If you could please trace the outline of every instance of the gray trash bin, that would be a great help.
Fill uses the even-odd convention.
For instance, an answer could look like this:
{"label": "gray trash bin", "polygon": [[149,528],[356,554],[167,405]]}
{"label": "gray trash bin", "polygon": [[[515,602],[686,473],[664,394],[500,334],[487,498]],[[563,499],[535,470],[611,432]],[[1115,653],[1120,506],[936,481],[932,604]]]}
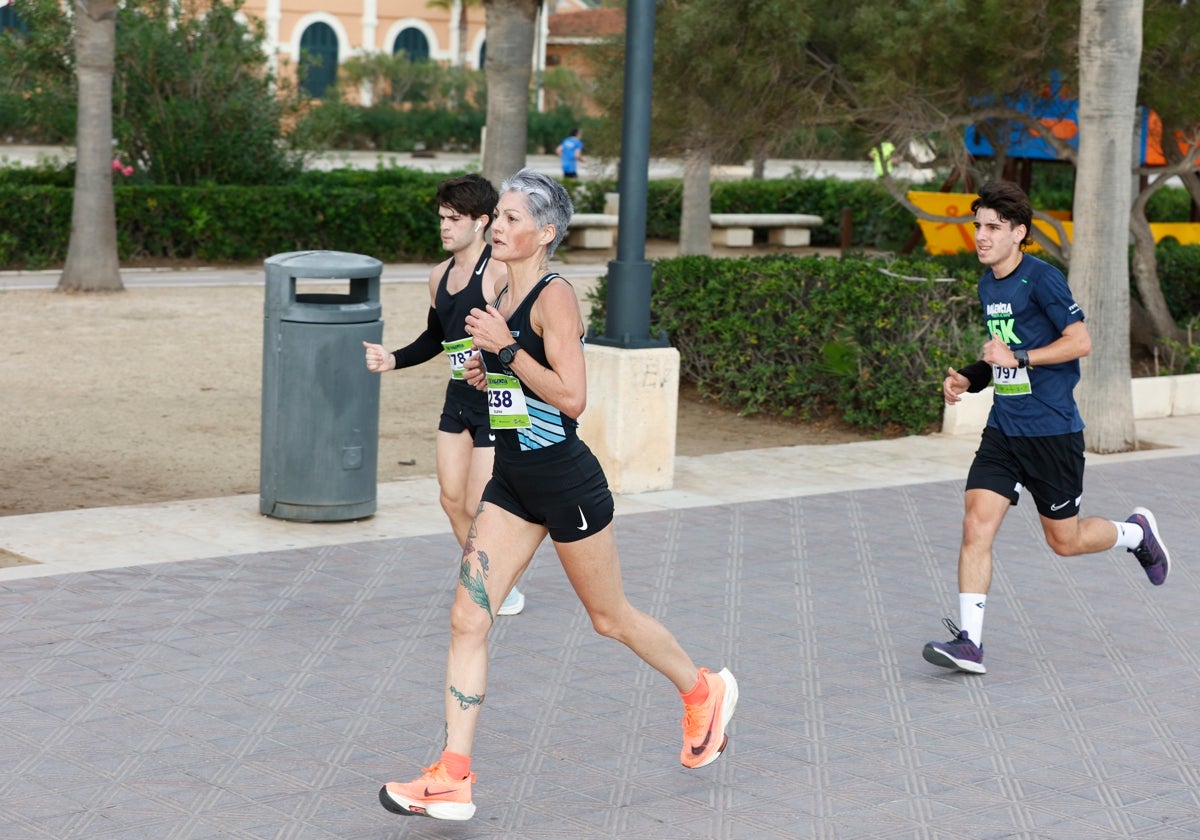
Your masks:
{"label": "gray trash bin", "polygon": [[[371,516],[376,510],[380,377],[365,368],[362,340],[378,344],[382,337],[380,291],[381,261],[362,255],[329,250],[281,253],[265,260],[266,283],[264,316],[260,512],[279,519],[306,521],[341,521]],[[347,293],[297,293],[297,279],[347,280]]]}

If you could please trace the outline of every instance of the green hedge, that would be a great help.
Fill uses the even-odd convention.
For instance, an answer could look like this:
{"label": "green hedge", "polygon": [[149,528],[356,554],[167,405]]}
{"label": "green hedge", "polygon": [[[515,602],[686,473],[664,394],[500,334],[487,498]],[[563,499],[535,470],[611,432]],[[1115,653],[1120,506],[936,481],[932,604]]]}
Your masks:
{"label": "green hedge", "polygon": [[[857,248],[899,250],[916,227],[913,217],[893,200],[880,181],[845,181],[838,179],[785,178],[764,180],[719,181],[712,184],[711,212],[716,213],[793,213],[819,215],[824,222],[812,231],[812,245],[823,247],[840,247],[843,210],[850,210],[852,222],[852,245]],[[682,191],[682,182],[677,179],[656,179],[649,182],[647,202],[647,238],[679,240]],[[605,192],[617,191],[615,181],[593,181],[577,185],[573,194],[580,212],[602,212]]]}
{"label": "green hedge", "polygon": [[[393,166],[367,170],[306,171],[286,186],[158,187],[134,183],[114,185],[121,259],[197,259],[237,263],[292,249],[331,248],[370,254],[382,260],[425,261],[440,254],[436,228],[428,223],[437,183],[447,175]],[[854,244],[859,247],[897,247],[912,229],[912,220],[890,200],[877,182],[845,182],[834,179],[786,179],[767,181],[720,182],[713,186],[713,212],[799,212],[820,214],[827,222],[813,232],[814,245],[840,245],[840,217],[843,206],[854,214]],[[73,178],[70,167],[0,169],[0,211],[9,221],[8,235],[0,243],[0,268],[37,268],[58,264],[65,259]],[[647,237],[678,239],[681,185],[678,180],[653,181],[649,185]],[[580,212],[600,212],[612,182],[570,184]]]}
{"label": "green hedge", "polygon": [[[931,431],[940,421],[942,405],[936,386],[949,365],[961,365],[976,355],[984,337],[975,288],[976,276],[943,279],[946,271],[936,263],[912,260],[890,262],[879,259],[770,256],[733,259],[686,257],[657,261],[653,275],[652,335],[664,330],[681,355],[681,377],[721,402],[747,413],[763,412],[806,419],[838,418],[853,426],[882,433]],[[603,331],[606,287],[603,280],[593,295],[592,328]]]}
{"label": "green hedge", "polygon": [[[329,100],[311,109],[297,124],[293,137],[297,143],[339,149],[367,149],[385,152],[404,152],[419,150],[478,153],[486,116],[486,108],[468,105],[452,110],[428,107],[401,109],[386,103],[363,107],[336,100]],[[528,115],[526,152],[530,154],[550,154],[573,127],[582,126],[586,134],[600,124],[595,118],[579,117],[567,108],[557,108],[546,112],[530,111]]]}
{"label": "green hedge", "polygon": [[[313,249],[343,250],[368,254],[386,262],[408,261],[425,262],[440,258],[442,252],[436,224],[432,222],[437,184],[444,175],[403,176],[404,186],[383,184],[367,179],[356,185],[357,176],[337,176],[322,185],[307,179],[287,187],[214,187],[179,189],[170,187],[114,186],[118,231],[118,248],[120,261],[194,259],[217,263],[255,262],[279,252]],[[0,268],[42,268],[61,264],[66,256],[70,229],[73,191],[67,188],[0,185],[0,210],[9,219],[0,238]]]}
{"label": "green hedge", "polygon": [[1156,258],[1160,285],[1172,317],[1180,324],[1200,318],[1200,246],[1181,245],[1174,240],[1167,240],[1156,246]]}
{"label": "green hedge", "polygon": [[[132,182],[114,185],[120,261],[197,260],[214,263],[257,262],[277,252],[308,249],[334,249],[368,254],[385,261],[432,262],[442,256],[436,225],[431,222],[436,185],[447,175],[387,165],[373,170],[306,171],[287,186],[156,187]],[[912,229],[912,219],[891,201],[878,182],[845,182],[834,179],[782,179],[767,181],[720,182],[713,185],[714,212],[799,212],[820,214],[827,222],[814,231],[813,244],[835,247],[840,243],[840,208],[851,209],[855,247],[896,248]],[[52,267],[65,261],[70,230],[73,174],[71,167],[0,168],[0,214],[7,221],[0,232],[0,269]],[[1157,247],[1160,280],[1172,315],[1182,325],[1200,316],[1200,246],[1182,246],[1170,240]],[[678,238],[681,181],[656,180],[649,183],[647,236],[674,240]],[[600,212],[612,182],[568,183],[580,212]],[[944,273],[975,279],[979,271],[974,253],[934,259]]]}

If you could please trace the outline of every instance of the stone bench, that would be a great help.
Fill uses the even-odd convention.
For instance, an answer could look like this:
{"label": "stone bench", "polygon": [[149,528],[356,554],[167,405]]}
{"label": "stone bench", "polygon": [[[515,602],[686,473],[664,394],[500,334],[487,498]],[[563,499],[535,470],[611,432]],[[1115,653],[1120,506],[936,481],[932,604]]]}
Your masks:
{"label": "stone bench", "polygon": [[819,216],[804,214],[780,214],[762,213],[740,214],[717,213],[709,215],[713,230],[713,244],[732,248],[753,246],[753,229],[769,228],[769,243],[789,247],[809,246],[811,239],[811,228],[821,225],[824,220]]}
{"label": "stone bench", "polygon": [[567,244],[571,247],[586,249],[608,249],[614,247],[614,233],[618,223],[618,216],[614,214],[577,213],[573,215],[568,228]]}

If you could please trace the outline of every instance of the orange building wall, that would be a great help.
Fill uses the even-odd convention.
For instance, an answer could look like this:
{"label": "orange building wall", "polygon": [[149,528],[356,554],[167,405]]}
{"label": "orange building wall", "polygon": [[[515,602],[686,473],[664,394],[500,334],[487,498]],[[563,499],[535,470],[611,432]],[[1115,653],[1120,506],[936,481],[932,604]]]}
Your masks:
{"label": "orange building wall", "polygon": [[[259,18],[267,27],[269,52],[280,59],[280,68],[298,59],[297,49],[302,32],[298,29],[317,19],[329,23],[339,35],[339,61],[363,52],[391,52],[399,21],[422,21],[425,26],[418,26],[430,41],[431,59],[449,62],[457,56],[452,44],[452,10],[428,7],[426,0],[377,0],[374,9],[375,22],[373,36],[363,22],[368,6],[363,0],[281,0],[273,9],[268,0],[249,0],[242,8],[246,16]],[[468,26],[466,48],[467,66],[477,67],[479,46],[485,30],[486,14],[480,6],[469,6],[467,10]],[[274,12],[277,19],[273,28],[271,16]]]}

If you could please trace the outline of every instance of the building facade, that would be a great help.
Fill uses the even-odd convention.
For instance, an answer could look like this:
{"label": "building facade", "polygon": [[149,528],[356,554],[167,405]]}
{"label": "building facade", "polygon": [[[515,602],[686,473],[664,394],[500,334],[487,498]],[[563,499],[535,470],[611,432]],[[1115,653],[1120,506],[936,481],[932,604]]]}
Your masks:
{"label": "building facade", "polygon": [[[486,55],[486,13],[482,3],[459,0],[296,0],[247,0],[242,12],[263,21],[266,32],[266,47],[278,74],[296,73],[299,68],[308,92],[319,97],[336,78],[336,68],[350,57],[381,52],[393,55],[404,52],[413,60],[428,60],[482,70]],[[550,0],[539,17],[534,60],[538,69],[544,68],[549,17],[589,9],[595,4],[586,0]]]}

